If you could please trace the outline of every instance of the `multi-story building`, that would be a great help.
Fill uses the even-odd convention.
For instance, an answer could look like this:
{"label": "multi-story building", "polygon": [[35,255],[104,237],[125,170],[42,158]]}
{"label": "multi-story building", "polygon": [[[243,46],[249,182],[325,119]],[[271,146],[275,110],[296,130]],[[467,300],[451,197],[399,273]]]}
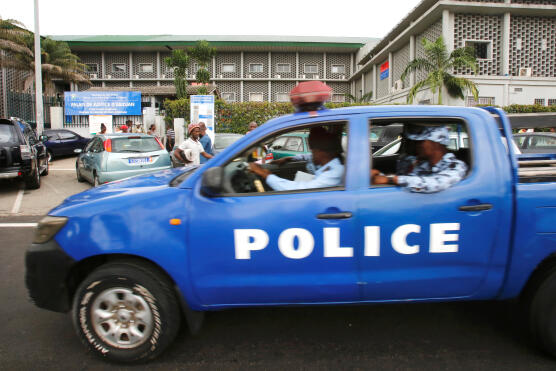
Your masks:
{"label": "multi-story building", "polygon": [[[478,71],[476,75],[466,68],[453,71],[456,76],[469,78],[478,85],[480,98],[477,103],[469,93],[465,101],[443,95],[443,104],[468,105],[482,104],[506,106],[512,104],[536,104],[547,105],[556,104],[556,0],[423,0],[395,27],[377,44],[363,48],[357,54],[358,69],[350,78],[354,93],[360,96],[370,91],[374,92],[373,101],[377,103],[405,103],[409,88],[425,78],[426,74],[420,71],[411,74],[402,81],[401,76],[410,60],[424,57],[423,38],[433,41],[442,35],[449,51],[465,46],[473,47],[478,61]],[[414,103],[427,104],[437,102],[429,90],[422,90]],[[383,73],[387,66],[389,73]]]}
{"label": "multi-story building", "polygon": [[[274,102],[289,102],[289,91],[301,80],[323,80],[333,89],[332,101],[345,101],[345,94],[351,91],[350,77],[355,71],[355,55],[364,45],[377,43],[379,39],[359,38],[240,36],[56,36],[56,40],[64,40],[89,68],[92,87],[70,85],[63,87],[68,90],[89,89],[99,90],[103,89],[118,90],[138,89],[142,91],[142,99],[157,106],[165,97],[175,95],[173,70],[164,62],[174,48],[191,48],[197,40],[206,40],[218,50],[209,67],[212,82],[223,99],[229,102],[265,101]],[[192,59],[188,76],[190,83],[194,82],[198,63]]]}

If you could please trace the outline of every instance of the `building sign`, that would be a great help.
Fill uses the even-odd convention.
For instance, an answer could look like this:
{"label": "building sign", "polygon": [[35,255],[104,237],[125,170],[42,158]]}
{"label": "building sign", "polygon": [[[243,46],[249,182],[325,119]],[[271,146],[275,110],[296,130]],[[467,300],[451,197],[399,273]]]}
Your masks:
{"label": "building sign", "polygon": [[214,95],[191,95],[190,98],[191,109],[190,110],[190,122],[195,123],[204,122],[207,128],[207,132],[211,139],[212,143],[214,143],[214,131],[215,133],[214,124]]}
{"label": "building sign", "polygon": [[65,108],[65,116],[84,115],[141,115],[141,92],[108,91],[82,92],[71,92],[64,92]]}
{"label": "building sign", "polygon": [[389,77],[389,61],[387,61],[380,65],[380,80],[383,80]]}

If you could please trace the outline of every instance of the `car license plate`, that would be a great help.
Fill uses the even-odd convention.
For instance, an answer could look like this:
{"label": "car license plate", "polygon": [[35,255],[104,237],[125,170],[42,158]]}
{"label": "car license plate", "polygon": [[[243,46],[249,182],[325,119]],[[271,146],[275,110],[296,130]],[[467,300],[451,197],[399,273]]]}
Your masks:
{"label": "car license plate", "polygon": [[139,158],[128,158],[128,163],[131,164],[143,164],[152,163],[153,159],[152,157],[143,157]]}

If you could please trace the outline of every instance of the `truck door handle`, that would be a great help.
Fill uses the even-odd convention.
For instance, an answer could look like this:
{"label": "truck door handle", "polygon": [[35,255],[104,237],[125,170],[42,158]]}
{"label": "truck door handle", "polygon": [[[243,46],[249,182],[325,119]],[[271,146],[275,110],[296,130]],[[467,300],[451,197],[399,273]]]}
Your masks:
{"label": "truck door handle", "polygon": [[322,213],[317,215],[317,218],[320,219],[347,219],[352,217],[352,213],[350,212],[340,212],[338,213]]}
{"label": "truck door handle", "polygon": [[477,204],[479,205],[474,205],[460,206],[459,209],[461,211],[483,211],[492,209],[492,204]]}

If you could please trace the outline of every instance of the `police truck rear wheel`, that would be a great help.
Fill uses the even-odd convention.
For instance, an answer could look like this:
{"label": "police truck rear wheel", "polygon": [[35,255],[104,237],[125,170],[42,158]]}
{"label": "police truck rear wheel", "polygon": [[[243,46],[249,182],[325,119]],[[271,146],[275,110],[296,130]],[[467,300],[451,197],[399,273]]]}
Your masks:
{"label": "police truck rear wheel", "polygon": [[547,277],[539,286],[532,298],[529,312],[530,326],[534,338],[543,349],[554,357],[556,357],[556,269],[553,269]]}
{"label": "police truck rear wheel", "polygon": [[153,267],[138,261],[109,263],[97,269],[82,282],[75,295],[73,306],[73,319],[75,328],[81,339],[93,353],[112,361],[130,363],[140,363],[154,358],[164,351],[174,339],[180,327],[181,316],[178,303],[170,281]]}

